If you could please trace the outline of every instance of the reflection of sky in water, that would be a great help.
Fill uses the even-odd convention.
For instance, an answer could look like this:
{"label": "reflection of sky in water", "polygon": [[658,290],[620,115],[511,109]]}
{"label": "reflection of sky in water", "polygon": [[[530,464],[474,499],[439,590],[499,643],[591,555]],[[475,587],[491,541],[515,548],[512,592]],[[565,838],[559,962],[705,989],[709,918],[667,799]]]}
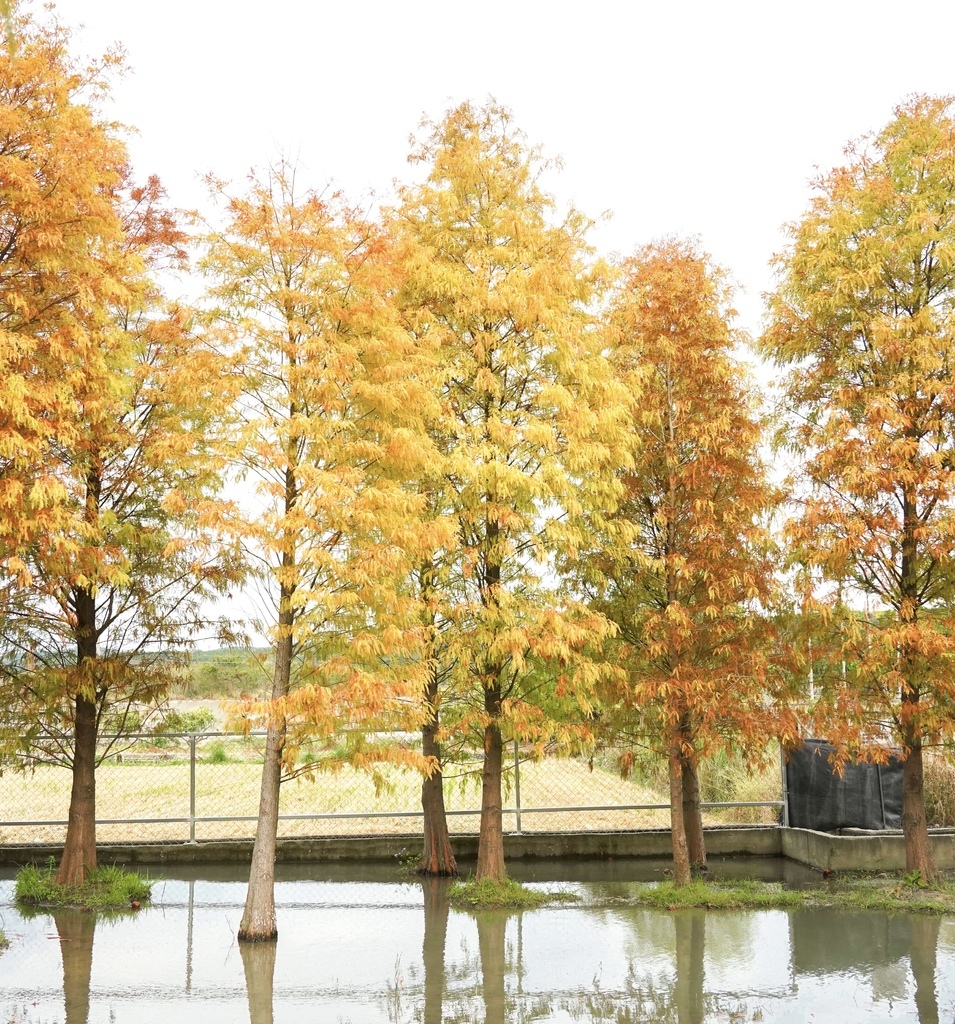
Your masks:
{"label": "reflection of sky in water", "polygon": [[[714,1021],[759,1019],[797,1024],[807,1021],[952,1020],[955,1009],[955,920],[830,911],[698,912],[695,917],[644,908],[563,904],[518,915],[483,917],[451,911],[446,918],[443,979],[447,1021],[485,1020],[485,992],[504,989],[505,1008],[489,1014],[489,1021],[617,1021],[616,1012],[638,1004],[645,1016],[631,1015],[632,1020]],[[427,969],[421,948],[426,939],[422,887],[417,883],[301,880],[277,884],[280,936],[274,968],[273,1001],[276,1022],[294,1024],[313,1019],[370,1024],[422,1021]],[[91,972],[89,1024],[232,1024],[250,1019],[245,970],[235,937],[246,889],[241,882],[166,880],[155,885],[156,904],[134,916],[96,920]],[[21,919],[11,904],[12,883],[0,880],[0,921],[14,944],[0,959],[0,1023],[47,1024],[63,1021],[63,960],[57,928],[50,914]],[[652,1010],[642,995],[650,991],[658,1001]]]}
{"label": "reflection of sky in water", "polygon": [[765,911],[760,913],[727,911],[708,914],[706,921],[706,949],[704,967],[707,987],[716,991],[737,993],[756,992],[782,992],[788,990],[791,980],[791,944],[788,914],[782,911]]}

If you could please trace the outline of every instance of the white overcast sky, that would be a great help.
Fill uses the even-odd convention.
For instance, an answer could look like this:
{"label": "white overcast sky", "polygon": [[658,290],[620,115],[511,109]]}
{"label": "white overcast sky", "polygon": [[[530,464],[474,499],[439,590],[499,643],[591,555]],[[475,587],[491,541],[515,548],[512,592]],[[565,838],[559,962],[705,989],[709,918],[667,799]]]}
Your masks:
{"label": "white overcast sky", "polygon": [[664,233],[693,234],[744,289],[737,301],[743,327],[758,329],[762,292],[770,285],[769,257],[782,246],[781,226],[805,209],[814,172],[837,164],[845,142],[886,123],[895,105],[912,92],[955,93],[955,1],[927,0],[911,8],[876,0],[609,2],[381,0],[231,0],[58,0],[59,17],[77,30],[73,52],[95,54],[114,41],[124,45],[132,71],[115,85],[110,115],[138,129],[130,147],[138,174],[158,173],[180,206],[201,207],[203,172],[234,180],[284,153],[299,159],[306,182],[319,188],[331,180],[354,200],[369,189],[386,196],[393,180],[414,174],[407,164],[408,140],[424,113],[437,118],[453,103],[492,95],[510,108],[531,141],[564,160],[564,170],[548,183],[561,203],[572,202],[591,216],[613,212],[591,237],[602,253],[625,252]]}

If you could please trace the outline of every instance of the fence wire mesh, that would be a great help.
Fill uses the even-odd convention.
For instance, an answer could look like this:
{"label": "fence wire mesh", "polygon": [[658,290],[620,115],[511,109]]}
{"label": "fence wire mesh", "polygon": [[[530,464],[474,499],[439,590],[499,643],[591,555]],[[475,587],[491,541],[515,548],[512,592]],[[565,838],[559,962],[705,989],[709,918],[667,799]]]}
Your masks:
{"label": "fence wire mesh", "polygon": [[[96,772],[97,837],[101,842],[162,842],[247,839],[255,834],[265,737],[224,734],[142,736],[102,761]],[[508,832],[615,831],[668,828],[669,820],[667,781],[659,767],[620,778],[617,752],[605,751],[591,759],[548,755],[537,761],[511,746],[504,776],[504,826]],[[368,773],[343,764],[331,771],[319,756],[304,774],[286,780],[281,787],[279,833],[280,837],[340,837],[385,834],[415,835],[421,833],[420,776],[410,769],[384,765],[377,781]],[[71,789],[71,772],[63,766],[37,763],[29,766],[6,764],[0,777],[0,843],[63,843]],[[700,773],[705,825],[770,823],[778,820],[781,788],[778,766],[771,765],[761,774],[740,776],[731,788],[705,765]],[[477,833],[479,824],[482,761],[477,753],[469,760],[446,766],[444,787],[451,834]],[[735,804],[713,805],[715,795],[726,800],[728,792]]]}

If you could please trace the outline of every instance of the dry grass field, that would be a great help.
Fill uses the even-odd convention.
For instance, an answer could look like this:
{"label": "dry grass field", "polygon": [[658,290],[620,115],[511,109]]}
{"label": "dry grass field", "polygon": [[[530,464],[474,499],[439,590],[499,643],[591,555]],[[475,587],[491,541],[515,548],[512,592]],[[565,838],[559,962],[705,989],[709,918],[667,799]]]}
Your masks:
{"label": "dry grass field", "polygon": [[[594,831],[668,827],[668,811],[616,809],[630,805],[665,803],[667,796],[659,788],[633,780],[621,780],[615,772],[576,760],[556,757],[520,765],[520,783],[523,831]],[[420,817],[378,816],[419,810],[420,777],[411,772],[393,768],[386,773],[387,783],[377,795],[371,777],[346,766],[337,772],[319,772],[289,781],[282,786],[281,813],[291,815],[342,814],[350,817],[285,820],[279,824],[283,836],[341,836],[379,834],[413,834],[421,831]],[[98,825],[100,841],[133,841],[188,840],[189,822],[168,820],[189,818],[190,767],[186,761],[104,763],[97,771],[97,803],[99,819],[167,819],[162,821]],[[197,839],[249,837],[253,835],[258,803],[260,765],[254,761],[199,762],[196,767],[196,817],[245,817],[245,821],[196,821]],[[25,775],[7,771],[0,777],[0,821],[9,823],[66,820],[71,776],[62,768],[42,766]],[[449,811],[479,810],[479,767],[472,773],[451,774],[445,784]],[[0,842],[62,842],[64,825],[4,824],[0,826]],[[724,824],[733,821],[769,822],[775,819],[775,807],[705,811],[706,824]],[[752,791],[733,799],[757,800],[778,798],[778,778],[754,777]],[[449,821],[453,833],[477,832],[478,814],[453,814]],[[514,828],[514,789],[510,777],[505,798],[505,828]],[[536,808],[569,810],[532,811]]]}

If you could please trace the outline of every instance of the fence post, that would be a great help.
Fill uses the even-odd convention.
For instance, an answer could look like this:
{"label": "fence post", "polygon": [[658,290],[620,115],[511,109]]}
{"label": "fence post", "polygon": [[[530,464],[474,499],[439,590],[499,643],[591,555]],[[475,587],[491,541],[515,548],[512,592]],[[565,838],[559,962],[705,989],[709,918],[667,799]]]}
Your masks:
{"label": "fence post", "polygon": [[514,740],[514,766],[515,782],[516,834],[521,835],[521,811],[520,788],[519,751],[516,737]]}
{"label": "fence post", "polygon": [[189,843],[196,843],[196,736],[193,732],[189,737],[190,751],[190,834]]}
{"label": "fence post", "polygon": [[786,765],[786,753],[782,743],[780,743],[780,762],[782,807],[781,823],[784,828],[789,828],[788,787]]}

